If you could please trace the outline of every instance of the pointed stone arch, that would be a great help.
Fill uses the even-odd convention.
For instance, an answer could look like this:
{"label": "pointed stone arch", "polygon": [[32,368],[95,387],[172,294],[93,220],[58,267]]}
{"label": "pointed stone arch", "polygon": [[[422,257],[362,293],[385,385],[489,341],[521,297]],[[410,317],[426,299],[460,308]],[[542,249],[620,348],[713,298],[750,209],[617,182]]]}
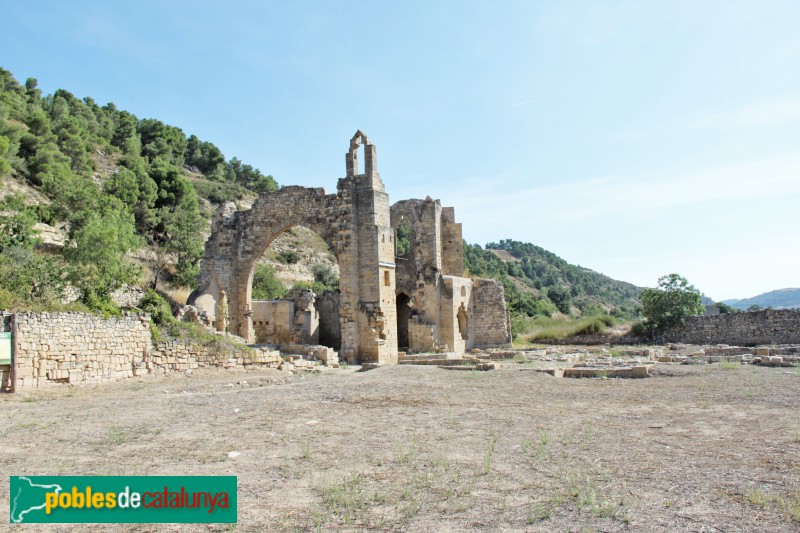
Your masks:
{"label": "pointed stone arch", "polygon": [[[388,196],[374,166],[375,147],[370,145],[370,164],[364,174],[349,176],[339,180],[336,194],[326,194],[324,189],[291,186],[260,195],[250,210],[236,211],[230,206],[222,206],[215,216],[203,259],[199,290],[192,294],[190,301],[214,319],[216,304],[223,289],[227,294],[230,318],[227,329],[253,343],[254,337],[252,318],[252,280],[255,267],[260,257],[278,235],[295,225],[304,226],[319,235],[336,257],[340,267],[340,296],[339,315],[342,345],[339,356],[353,362],[396,362],[397,352],[394,259],[393,251],[385,237],[391,233]],[[354,142],[370,142],[360,131],[354,136],[348,156],[352,155]]]}

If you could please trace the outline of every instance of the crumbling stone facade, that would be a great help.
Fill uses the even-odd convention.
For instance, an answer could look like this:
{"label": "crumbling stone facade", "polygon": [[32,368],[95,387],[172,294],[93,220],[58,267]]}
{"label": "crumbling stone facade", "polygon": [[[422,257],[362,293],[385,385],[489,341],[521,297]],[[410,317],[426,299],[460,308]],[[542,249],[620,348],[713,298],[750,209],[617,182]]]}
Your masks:
{"label": "crumbling stone facade", "polygon": [[319,345],[319,316],[315,304],[315,296],[313,292],[307,289],[294,289],[281,300],[256,300],[252,302],[254,327],[256,343],[280,345],[288,344],[311,345]]}
{"label": "crumbling stone facade", "polygon": [[[479,299],[473,297],[473,280],[464,277],[461,225],[456,223],[453,208],[442,208],[438,200],[407,200],[390,207],[389,198],[377,170],[376,148],[361,131],[356,131],[346,155],[346,177],[338,181],[336,194],[326,194],[324,189],[289,186],[260,196],[249,210],[237,212],[231,204],[220,207],[212,222],[212,232],[205,249],[199,288],[188,301],[214,320],[223,290],[229,302],[228,330],[248,340],[281,344],[285,336],[294,342],[317,341],[321,324],[324,337],[333,337],[339,345],[340,357],[350,362],[396,363],[398,355],[398,326],[404,348],[421,351],[443,350],[461,353],[472,347],[510,343],[510,331],[501,285],[498,290],[481,290]],[[278,235],[297,224],[317,232],[336,257],[340,268],[340,291],[337,303],[339,335],[333,335],[329,313],[314,319],[317,305],[330,309],[331,299],[304,302],[299,318],[297,303],[253,302],[251,291],[253,273],[260,257]],[[412,238],[411,255],[401,261],[395,258],[395,229],[401,220],[410,225]],[[364,147],[364,173],[358,173],[358,150]],[[306,331],[297,335],[300,322]]]}
{"label": "crumbling stone facade", "polygon": [[511,342],[509,322],[502,285],[494,280],[464,278],[462,227],[455,220],[454,208],[441,206],[440,202],[429,197],[424,200],[412,199],[398,202],[391,206],[391,223],[396,232],[403,226],[408,235],[408,249],[403,257],[397,256],[397,298],[398,336],[400,349],[413,353],[436,351],[454,352],[460,354],[472,348],[502,345]]}

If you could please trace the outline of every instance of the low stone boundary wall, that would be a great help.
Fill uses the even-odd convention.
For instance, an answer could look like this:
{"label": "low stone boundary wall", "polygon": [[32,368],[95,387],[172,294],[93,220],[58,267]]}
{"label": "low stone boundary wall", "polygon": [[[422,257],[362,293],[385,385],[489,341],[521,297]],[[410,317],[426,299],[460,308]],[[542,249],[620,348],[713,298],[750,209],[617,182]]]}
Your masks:
{"label": "low stone boundary wall", "polygon": [[614,345],[635,345],[646,344],[648,340],[634,336],[583,335],[582,335],[580,336],[574,336],[557,339],[538,339],[531,342],[537,344],[560,345],[601,345],[605,344]]}
{"label": "low stone boundary wall", "polygon": [[0,313],[0,329],[13,330],[14,362],[12,366],[0,366],[0,386],[7,391],[49,386],[60,383],[73,384],[108,382],[151,374],[164,374],[170,372],[187,372],[202,368],[238,368],[249,369],[259,367],[278,368],[283,361],[279,351],[267,348],[255,348],[244,353],[220,348],[214,343],[204,345],[182,340],[161,341],[154,346],[148,314],[127,313],[120,317],[105,318],[87,313],[63,312],[59,313]]}
{"label": "low stone boundary wall", "polygon": [[688,317],[685,326],[667,331],[664,335],[665,341],[691,344],[722,344],[752,346],[762,344],[800,344],[800,310],[780,310],[766,309],[760,311],[722,314],[711,316]]}
{"label": "low stone boundary wall", "polygon": [[283,360],[279,351],[262,348],[253,349],[250,354],[230,353],[219,352],[214,346],[205,346],[188,343],[180,340],[158,342],[156,351],[144,362],[148,373],[164,373],[176,371],[185,372],[202,368],[243,368],[248,369],[258,367],[278,368]]}

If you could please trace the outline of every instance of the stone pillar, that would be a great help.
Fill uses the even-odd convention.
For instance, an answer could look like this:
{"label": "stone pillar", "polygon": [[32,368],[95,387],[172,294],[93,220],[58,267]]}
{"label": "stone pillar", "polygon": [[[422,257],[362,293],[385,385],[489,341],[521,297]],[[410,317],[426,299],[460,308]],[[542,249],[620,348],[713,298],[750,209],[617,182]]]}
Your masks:
{"label": "stone pillar", "polygon": [[365,144],[368,165],[365,165],[365,174],[356,176],[353,199],[357,242],[357,268],[359,297],[358,306],[358,359],[366,362],[397,363],[397,335],[395,290],[396,284],[393,242],[389,237],[392,233],[390,222],[389,197],[376,170],[374,145]]}

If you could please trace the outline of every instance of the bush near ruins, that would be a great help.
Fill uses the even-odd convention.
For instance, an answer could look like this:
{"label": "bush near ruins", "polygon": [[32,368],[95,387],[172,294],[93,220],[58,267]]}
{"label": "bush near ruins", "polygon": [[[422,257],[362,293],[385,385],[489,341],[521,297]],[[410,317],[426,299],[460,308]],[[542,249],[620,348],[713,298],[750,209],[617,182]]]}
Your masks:
{"label": "bush near ruins", "polygon": [[293,250],[285,250],[278,253],[277,260],[285,264],[295,264],[299,262],[300,258],[299,253]]}
{"label": "bush near ruins", "polygon": [[325,287],[325,290],[335,290],[339,288],[339,279],[333,266],[322,263],[314,265],[312,269],[315,282],[319,283]]}
{"label": "bush near ruins", "polygon": [[687,317],[702,314],[704,310],[701,293],[684,278],[675,273],[659,277],[657,289],[646,288],[639,297],[642,305],[642,313],[645,318],[643,324],[647,331],[651,334],[673,327],[682,325]]}
{"label": "bush near ruins", "polygon": [[169,302],[163,297],[150,288],[144,295],[138,306],[144,311],[150,314],[152,322],[158,326],[169,326],[174,320]]}
{"label": "bush near ruins", "polygon": [[252,285],[252,298],[259,300],[269,300],[278,299],[286,294],[287,289],[277,277],[274,267],[263,264],[259,264],[254,273]]}

